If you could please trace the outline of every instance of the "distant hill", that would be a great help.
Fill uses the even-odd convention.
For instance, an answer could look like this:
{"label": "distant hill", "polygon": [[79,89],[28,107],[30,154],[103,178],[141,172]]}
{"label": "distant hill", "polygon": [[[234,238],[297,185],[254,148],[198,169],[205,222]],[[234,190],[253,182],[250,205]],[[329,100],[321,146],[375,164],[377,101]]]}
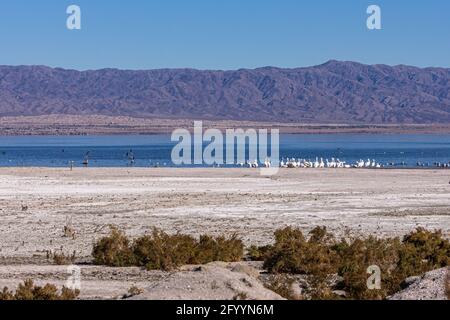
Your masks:
{"label": "distant hill", "polygon": [[438,68],[419,68],[406,66],[367,65],[351,62],[330,61],[322,65],[307,68],[285,69],[269,67],[250,70],[244,69],[233,71],[203,71],[188,69],[169,69],[138,71],[107,69],[84,72],[39,66],[0,66],[0,116],[65,114],[72,115],[97,115],[187,119],[275,121],[280,122],[373,124],[409,124],[450,123],[450,69]]}

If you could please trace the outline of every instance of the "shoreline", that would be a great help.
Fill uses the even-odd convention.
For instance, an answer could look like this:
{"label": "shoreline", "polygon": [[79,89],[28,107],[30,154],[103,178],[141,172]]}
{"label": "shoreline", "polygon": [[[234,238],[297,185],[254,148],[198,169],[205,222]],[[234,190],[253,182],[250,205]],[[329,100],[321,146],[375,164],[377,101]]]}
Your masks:
{"label": "shoreline", "polygon": [[[49,115],[47,116],[30,116],[0,117],[0,136],[35,136],[39,135],[58,136],[97,135],[145,135],[170,134],[174,130],[180,128],[192,130],[194,119],[168,119],[146,118],[135,118],[123,116],[117,117],[94,115],[83,116],[69,115]],[[279,129],[281,134],[450,134],[450,124],[364,124],[326,123],[322,124],[308,123],[288,123],[266,122],[223,120],[207,120],[197,119],[203,122],[204,129],[214,128],[222,130],[237,128],[247,129],[252,128]]]}
{"label": "shoreline", "polygon": [[[131,166],[92,166],[84,167],[80,165],[73,167],[73,170],[125,170],[129,171],[136,170],[195,170],[201,171],[207,169],[228,171],[226,170],[235,171],[239,171],[241,170],[246,173],[254,171],[258,172],[264,167],[256,168],[251,168],[235,166],[236,167],[215,167],[211,166],[189,167],[167,166],[161,166],[157,167],[151,166],[141,166],[137,165]],[[433,166],[427,167],[408,167],[394,166],[396,167],[366,168],[359,168],[355,167],[345,168],[306,168],[302,167],[294,168],[280,168],[280,170],[297,171],[295,170],[306,171],[310,171],[329,170],[330,172],[335,171],[381,171],[450,171],[450,168],[437,167]],[[22,166],[0,166],[0,175],[2,169],[9,170],[23,169],[48,170],[52,169],[70,171],[70,166],[34,166],[32,165],[28,166],[24,165]]]}

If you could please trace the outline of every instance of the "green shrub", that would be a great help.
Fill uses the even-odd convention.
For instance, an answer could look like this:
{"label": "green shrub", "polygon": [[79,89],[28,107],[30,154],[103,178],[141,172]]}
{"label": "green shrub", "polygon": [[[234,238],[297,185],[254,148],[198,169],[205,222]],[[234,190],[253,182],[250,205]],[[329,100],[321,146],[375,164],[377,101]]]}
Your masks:
{"label": "green shrub", "polygon": [[266,288],[280,295],[280,296],[289,300],[302,300],[302,296],[298,295],[294,293],[293,286],[295,282],[295,278],[287,274],[277,274],[269,278],[264,284]]}
{"label": "green shrub", "polygon": [[215,238],[206,235],[202,235],[197,246],[196,251],[195,258],[192,262],[195,264],[203,264],[214,261],[232,262],[236,261],[240,261],[243,257],[244,250],[244,246],[241,240],[236,237],[238,236],[233,235],[229,238],[222,236]]}
{"label": "green shrub", "polygon": [[184,264],[189,264],[193,259],[195,257],[197,244],[195,239],[189,236],[179,235],[170,236],[158,229],[154,229],[151,235],[142,236],[134,241],[133,248],[133,252],[137,265],[146,267],[149,270],[159,269],[162,270],[169,270]]}
{"label": "green shrub", "polygon": [[250,261],[264,261],[266,258],[268,253],[272,247],[273,246],[268,245],[264,246],[259,246],[251,245],[247,250],[247,259]]}
{"label": "green shrub", "polygon": [[300,230],[287,227],[287,228],[275,231],[275,243],[268,251],[264,262],[264,266],[269,272],[276,273],[309,274],[323,280],[329,275],[337,271],[337,257],[330,247],[332,236],[326,232],[325,228],[317,228],[310,232],[308,241]]}
{"label": "green shrub", "polygon": [[441,231],[431,232],[419,227],[417,230],[407,235],[403,239],[404,251],[409,251],[408,253],[416,257],[417,261],[424,262],[416,266],[424,271],[430,271],[428,270],[444,267],[450,265],[450,241],[444,238]]}
{"label": "green shrub", "polygon": [[43,287],[35,286],[32,280],[26,280],[23,284],[19,284],[19,285],[15,293],[14,293],[5,287],[1,293],[0,291],[0,300],[73,300],[77,298],[80,294],[79,290],[73,290],[63,287],[59,295],[58,290],[54,285],[47,284]]}
{"label": "green shrub", "polygon": [[[334,299],[338,297],[331,291],[333,287],[345,291],[349,299],[381,299],[398,291],[405,278],[450,265],[450,241],[444,238],[441,231],[431,232],[421,228],[407,235],[401,241],[399,238],[353,237],[337,241],[324,227],[316,227],[305,237],[300,229],[288,227],[274,232],[275,244],[262,247],[251,246],[248,251],[248,257],[255,260],[264,260],[264,267],[272,274],[298,274],[307,275],[310,288],[308,296],[314,299]],[[150,269],[171,270],[185,264],[203,264],[214,261],[232,262],[242,260],[244,249],[242,241],[234,235],[228,238],[202,235],[199,239],[183,234],[169,235],[158,229],[154,229],[151,234],[139,237],[133,243],[121,232],[112,227],[110,235],[99,240],[93,248],[94,263],[112,266],[140,266]],[[367,268],[373,264],[381,268],[381,290],[371,290],[367,288]],[[271,285],[276,290],[288,296],[288,282],[279,280]],[[338,283],[332,283],[336,277],[340,277]],[[8,297],[9,293],[4,291],[3,296]]]}
{"label": "green shrub", "polygon": [[[374,237],[369,237],[366,239],[353,239],[350,243],[342,242],[334,247],[339,258],[338,274],[343,277],[343,288],[349,295],[349,297],[356,299],[382,299],[394,290],[396,290],[400,284],[396,278],[395,269],[395,265],[398,260],[398,251],[401,245],[399,239],[378,239]],[[368,266],[376,265],[381,268],[381,290],[369,290],[367,287],[367,280],[369,276],[367,272]]]}
{"label": "green shrub", "polygon": [[135,260],[129,239],[120,231],[116,227],[111,227],[110,235],[100,239],[97,243],[95,243],[93,248],[92,255],[94,259],[94,264],[111,266],[118,267],[122,267],[131,266],[135,264]]}
{"label": "green shrub", "polygon": [[15,297],[14,292],[8,291],[10,290],[6,287],[4,287],[2,291],[0,293],[0,301],[8,301],[15,300]]}
{"label": "green shrub", "polygon": [[49,260],[51,259],[55,265],[70,265],[75,263],[76,259],[76,253],[74,250],[72,254],[67,254],[61,249],[58,253],[58,251],[51,252],[53,251],[47,251],[47,259]]}
{"label": "green shrub", "polygon": [[135,265],[144,267],[150,270],[171,270],[182,265],[191,264],[203,264],[215,261],[231,262],[242,260],[244,248],[242,241],[234,235],[228,238],[221,236],[216,238],[204,235],[200,236],[199,240],[187,235],[177,234],[173,235],[169,235],[162,231],[155,228],[151,234],[142,236],[136,239],[132,244],[124,234],[113,228],[110,235],[98,241],[93,250],[94,263],[99,264],[118,267]]}
{"label": "green shrub", "polygon": [[[346,292],[351,299],[382,299],[400,290],[401,284],[407,277],[419,274],[450,265],[450,242],[442,236],[442,232],[438,231],[433,232],[420,228],[404,237],[403,240],[396,238],[379,239],[374,237],[344,239],[336,242],[333,236],[327,232],[325,228],[315,228],[309,235],[309,239],[305,238],[299,229],[286,228],[275,231],[275,243],[265,255],[264,265],[270,273],[306,274],[310,276],[311,295],[314,299],[333,298],[328,282],[329,276],[336,273],[343,278],[339,287]],[[378,266],[381,270],[381,290],[370,290],[367,286],[367,268],[373,265]]]}
{"label": "green shrub", "polygon": [[[364,239],[354,239],[348,243],[344,241],[334,247],[340,258],[339,274],[344,278],[344,290],[348,291],[351,297],[358,299],[381,299],[400,290],[402,282],[408,277],[421,274],[436,269],[441,268],[450,264],[450,242],[445,239],[440,231],[431,232],[419,227],[417,230],[405,236],[401,242],[398,238],[379,239],[372,237]],[[366,285],[367,277],[366,269],[371,265],[377,265],[381,270],[381,290],[369,290]]]}

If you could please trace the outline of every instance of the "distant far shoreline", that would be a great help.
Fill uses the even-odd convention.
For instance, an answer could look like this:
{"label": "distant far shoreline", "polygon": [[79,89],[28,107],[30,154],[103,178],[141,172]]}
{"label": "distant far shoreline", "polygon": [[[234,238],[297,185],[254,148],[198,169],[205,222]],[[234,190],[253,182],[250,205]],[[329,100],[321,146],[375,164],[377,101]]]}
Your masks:
{"label": "distant far shoreline", "polygon": [[[161,134],[170,134],[174,129],[183,128],[190,130],[193,128],[193,119],[160,119],[136,118],[120,116],[70,115],[47,115],[43,116],[26,116],[0,117],[0,136],[9,136],[52,135],[56,136],[71,135],[126,135]],[[213,128],[224,130],[231,128],[279,129],[281,133],[288,134],[406,134],[450,134],[450,124],[401,124],[397,125],[375,124],[324,124],[260,122],[225,120],[203,120],[204,129]]]}

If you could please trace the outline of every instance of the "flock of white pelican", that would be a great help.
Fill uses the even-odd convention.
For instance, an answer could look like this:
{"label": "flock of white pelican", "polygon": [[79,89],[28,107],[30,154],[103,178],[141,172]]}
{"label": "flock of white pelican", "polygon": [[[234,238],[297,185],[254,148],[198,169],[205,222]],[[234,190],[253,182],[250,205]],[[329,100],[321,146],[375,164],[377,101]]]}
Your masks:
{"label": "flock of white pelican", "polygon": [[362,159],[353,164],[350,164],[345,161],[342,161],[338,159],[331,158],[331,162],[329,159],[325,159],[316,157],[315,161],[312,161],[304,159],[295,159],[287,158],[286,160],[282,159],[280,163],[280,167],[285,168],[380,168],[383,166],[374,160],[369,159],[366,161],[362,160]]}
{"label": "flock of white pelican", "polygon": [[[279,167],[284,168],[372,168],[401,167],[405,167],[409,165],[405,162],[397,163],[389,162],[391,163],[382,164],[373,159],[362,160],[361,159],[353,163],[349,163],[333,158],[331,160],[316,157],[315,161],[305,159],[287,158],[282,158],[279,163]],[[252,162],[248,161],[245,164],[243,163],[238,164],[242,167],[257,168],[261,166],[267,168],[274,167],[270,159],[267,159],[261,164],[256,160]],[[417,162],[416,167],[423,167],[450,168],[450,160],[448,163],[442,162],[436,162],[432,165],[428,163]]]}
{"label": "flock of white pelican", "polygon": [[[373,159],[373,160],[368,159],[367,161],[362,160],[362,159],[353,164],[348,164],[347,162],[339,160],[340,159],[331,158],[331,160],[316,157],[315,161],[307,160],[308,159],[283,158],[278,165],[282,168],[381,168],[384,166]],[[257,168],[260,166],[259,162],[256,160],[252,162],[248,161],[244,164],[245,163],[240,163],[241,167]],[[266,159],[261,166],[268,168],[273,166],[270,159]]]}

